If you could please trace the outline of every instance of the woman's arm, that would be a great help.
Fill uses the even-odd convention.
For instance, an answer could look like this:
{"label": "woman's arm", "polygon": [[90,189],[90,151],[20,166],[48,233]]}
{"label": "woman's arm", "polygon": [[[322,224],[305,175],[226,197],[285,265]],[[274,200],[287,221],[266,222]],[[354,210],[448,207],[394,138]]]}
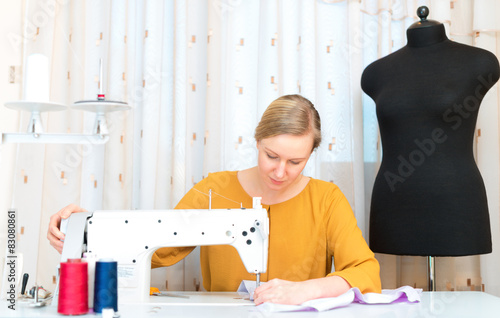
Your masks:
{"label": "woman's arm", "polygon": [[380,293],[381,291],[380,268],[379,264],[364,238],[361,230],[357,225],[357,221],[353,211],[347,200],[338,187],[333,194],[332,204],[330,208],[331,214],[326,222],[328,230],[328,244],[330,252],[333,256],[335,272],[328,275],[339,276],[345,279],[352,287],[356,287],[363,293],[371,292]]}
{"label": "woman's arm", "polygon": [[323,222],[327,236],[319,239],[324,240],[328,249],[326,257],[333,256],[335,271],[322,278],[312,279],[296,282],[274,279],[256,289],[254,295],[254,300],[256,304],[267,302],[286,304],[300,304],[308,300],[327,297],[336,297],[346,292],[352,287],[357,287],[362,292],[380,292],[381,286],[379,274],[379,265],[372,252],[366,243],[358,226],[353,212],[346,198],[336,186],[321,202],[325,202],[322,208],[325,212]]}

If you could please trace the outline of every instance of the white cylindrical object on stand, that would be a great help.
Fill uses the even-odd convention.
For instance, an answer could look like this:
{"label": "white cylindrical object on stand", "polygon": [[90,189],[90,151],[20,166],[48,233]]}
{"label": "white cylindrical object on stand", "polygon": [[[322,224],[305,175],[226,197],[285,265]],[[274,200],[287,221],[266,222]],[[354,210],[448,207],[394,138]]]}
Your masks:
{"label": "white cylindrical object on stand", "polygon": [[27,58],[24,85],[24,100],[30,101],[45,102],[49,102],[50,88],[49,62],[47,57],[42,54],[36,53],[29,55]]}

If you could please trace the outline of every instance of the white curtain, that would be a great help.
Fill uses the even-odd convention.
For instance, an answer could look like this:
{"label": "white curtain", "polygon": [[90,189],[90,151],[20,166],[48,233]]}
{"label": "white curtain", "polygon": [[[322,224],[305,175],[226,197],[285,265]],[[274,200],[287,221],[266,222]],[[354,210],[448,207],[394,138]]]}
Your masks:
{"label": "white curtain", "polygon": [[[301,93],[315,104],[322,118],[323,142],[306,167],[304,174],[338,184],[351,203],[361,228],[367,237],[371,189],[381,155],[374,104],[360,89],[361,72],[369,63],[406,45],[405,29],[416,20],[416,7],[427,4],[431,11],[429,18],[444,22],[450,39],[498,52],[498,6],[495,0],[426,1],[368,0],[171,0],[122,0],[104,1],[25,0],[14,8],[20,22],[17,32],[10,34],[12,54],[18,56],[22,67],[30,53],[42,53],[50,59],[50,100],[71,106],[75,101],[96,99],[101,84],[108,100],[128,102],[132,110],[111,112],[106,115],[111,139],[104,145],[19,144],[2,146],[1,209],[17,208],[21,231],[17,249],[24,254],[24,271],[48,289],[53,289],[59,256],[49,245],[45,237],[50,215],[69,203],[76,203],[87,209],[172,209],[186,191],[211,171],[247,169],[257,163],[253,133],[261,114],[271,101],[283,94]],[[496,85],[483,102],[478,128],[477,157],[488,189],[495,252],[486,256],[437,259],[437,287],[441,290],[483,289],[500,296],[500,276],[496,269],[500,256],[495,243],[499,242],[499,171],[498,94]],[[426,258],[376,255],[381,262],[383,288],[409,285],[426,288]],[[193,290],[200,288],[199,255],[197,249],[186,260],[170,268],[154,270],[152,284],[160,288]],[[73,110],[43,113],[42,119],[47,132],[91,133],[95,120],[95,113]],[[1,110],[14,124],[0,129],[25,132],[29,117],[28,113]],[[0,249],[5,246],[6,218],[2,216]],[[18,99],[23,99],[22,81],[15,87]],[[99,82],[99,59],[103,61],[103,82]]]}

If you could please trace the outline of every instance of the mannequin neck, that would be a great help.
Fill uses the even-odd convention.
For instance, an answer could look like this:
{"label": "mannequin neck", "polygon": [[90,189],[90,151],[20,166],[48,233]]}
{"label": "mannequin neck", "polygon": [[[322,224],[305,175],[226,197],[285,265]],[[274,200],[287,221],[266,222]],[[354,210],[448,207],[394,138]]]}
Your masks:
{"label": "mannequin neck", "polygon": [[442,42],[448,39],[446,35],[445,29],[443,23],[438,25],[409,29],[407,31],[407,37],[408,41],[407,45],[411,47],[423,47],[432,45],[438,43]]}

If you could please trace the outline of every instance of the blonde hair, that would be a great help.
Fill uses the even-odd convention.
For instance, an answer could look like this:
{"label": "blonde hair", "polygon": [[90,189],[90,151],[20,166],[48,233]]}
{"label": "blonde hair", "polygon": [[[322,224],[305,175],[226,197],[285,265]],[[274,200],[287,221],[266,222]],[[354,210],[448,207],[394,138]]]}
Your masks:
{"label": "blonde hair", "polygon": [[313,144],[312,151],[318,147],[321,141],[321,126],[319,114],[310,101],[300,95],[284,95],[273,101],[267,108],[263,114],[261,120],[256,128],[254,138],[258,141],[267,138],[273,137],[278,135],[287,134],[299,136],[312,132],[313,136]]}

